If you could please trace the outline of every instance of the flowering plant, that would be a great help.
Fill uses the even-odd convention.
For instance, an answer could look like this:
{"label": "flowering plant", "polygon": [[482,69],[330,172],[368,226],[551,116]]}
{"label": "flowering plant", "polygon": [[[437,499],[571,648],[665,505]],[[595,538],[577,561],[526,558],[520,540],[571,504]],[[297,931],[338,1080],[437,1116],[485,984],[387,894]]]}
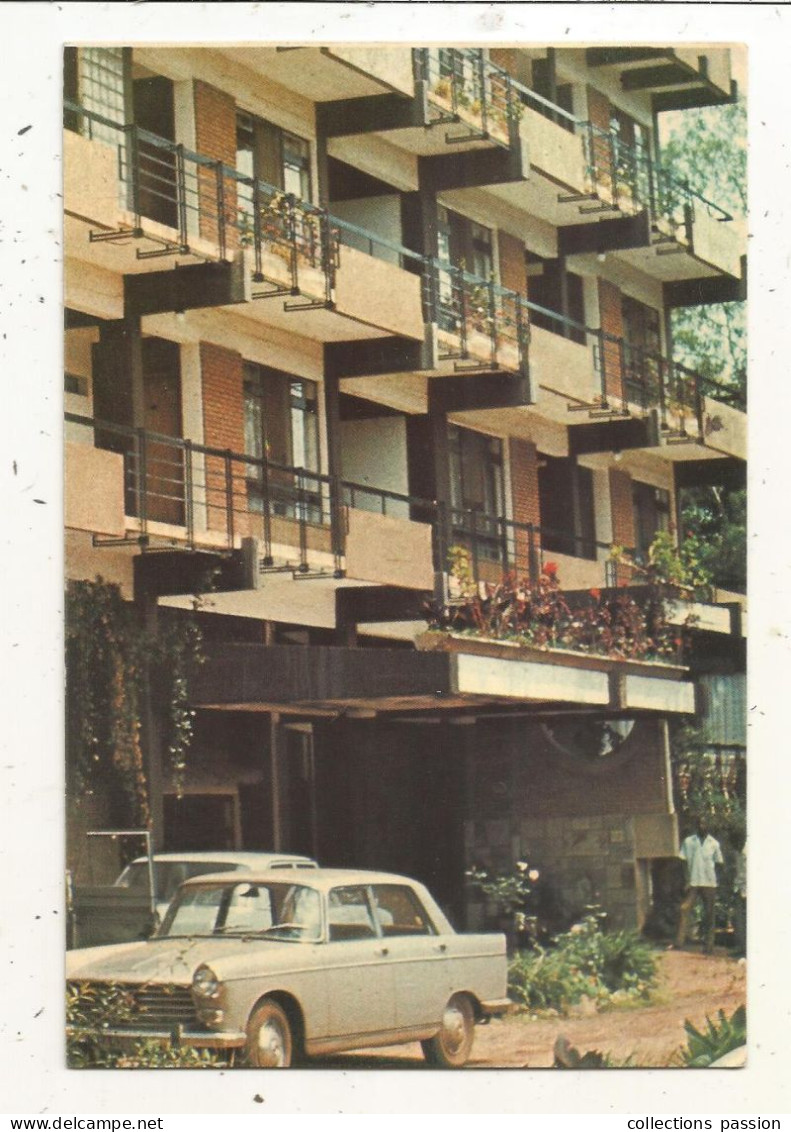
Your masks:
{"label": "flowering plant", "polygon": [[656,578],[651,578],[638,590],[592,588],[586,593],[565,596],[560,585],[557,562],[545,561],[537,578],[520,578],[509,572],[497,585],[473,579],[469,553],[464,547],[453,547],[450,554],[451,579],[458,594],[442,606],[430,606],[428,611],[430,628],[511,641],[543,649],[564,649],[621,659],[642,660],[678,660],[684,644],[684,630],[669,622],[669,602],[672,595]]}

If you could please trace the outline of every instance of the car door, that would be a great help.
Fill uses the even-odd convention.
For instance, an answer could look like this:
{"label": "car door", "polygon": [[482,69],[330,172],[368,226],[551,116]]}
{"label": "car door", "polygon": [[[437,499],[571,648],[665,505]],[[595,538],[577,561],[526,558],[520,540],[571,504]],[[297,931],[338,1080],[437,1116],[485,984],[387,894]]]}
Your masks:
{"label": "car door", "polygon": [[397,884],[379,884],[372,886],[374,908],[382,935],[382,942],[387,951],[394,980],[396,1025],[399,1029],[435,1023],[440,1019],[451,992],[450,966],[452,961],[453,936],[439,935],[417,895],[410,886]]}
{"label": "car door", "polygon": [[371,1034],[392,1030],[396,1024],[395,992],[393,978],[393,967],[388,946],[378,934],[367,889],[363,886],[340,886],[329,891],[327,914],[328,943],[324,949],[329,1011],[329,1037]]}

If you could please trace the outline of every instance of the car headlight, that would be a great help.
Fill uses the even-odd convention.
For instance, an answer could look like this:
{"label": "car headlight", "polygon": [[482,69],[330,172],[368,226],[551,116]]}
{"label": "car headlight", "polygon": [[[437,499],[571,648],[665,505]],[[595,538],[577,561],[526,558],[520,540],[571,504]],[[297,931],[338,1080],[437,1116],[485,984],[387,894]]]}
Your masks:
{"label": "car headlight", "polygon": [[208,998],[212,998],[218,995],[220,988],[220,983],[218,977],[208,965],[202,965],[194,972],[192,983],[192,988],[195,993],[201,997]]}

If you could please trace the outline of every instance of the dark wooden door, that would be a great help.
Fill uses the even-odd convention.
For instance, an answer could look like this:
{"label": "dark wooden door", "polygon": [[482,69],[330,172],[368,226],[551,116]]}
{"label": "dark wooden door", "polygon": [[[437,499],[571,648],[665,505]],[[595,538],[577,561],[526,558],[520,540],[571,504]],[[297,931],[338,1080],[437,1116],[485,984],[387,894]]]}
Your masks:
{"label": "dark wooden door", "polygon": [[135,125],[162,140],[155,142],[151,139],[141,138],[139,142],[138,176],[138,205],[142,215],[171,228],[178,227],[177,186],[176,161],[172,143],[175,143],[175,115],[173,82],[165,77],[154,76],[135,80],[133,84],[133,111]]}
{"label": "dark wooden door", "polygon": [[172,436],[173,442],[163,439],[148,439],[146,446],[145,486],[148,518],[178,525],[184,524],[184,476],[183,447],[178,443],[182,434],[180,360],[178,344],[163,339],[147,338],[142,343],[143,367],[143,426],[147,433],[156,434],[159,438]]}

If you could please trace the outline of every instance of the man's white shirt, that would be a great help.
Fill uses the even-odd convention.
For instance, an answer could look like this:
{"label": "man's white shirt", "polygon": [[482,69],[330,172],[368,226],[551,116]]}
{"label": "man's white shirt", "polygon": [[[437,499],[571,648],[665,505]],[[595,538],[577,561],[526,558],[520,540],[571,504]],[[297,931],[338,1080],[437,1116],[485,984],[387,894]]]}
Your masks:
{"label": "man's white shirt", "polygon": [[689,885],[693,887],[717,887],[715,865],[724,863],[719,842],[708,833],[702,842],[696,833],[687,837],[683,842],[678,855],[687,862]]}

